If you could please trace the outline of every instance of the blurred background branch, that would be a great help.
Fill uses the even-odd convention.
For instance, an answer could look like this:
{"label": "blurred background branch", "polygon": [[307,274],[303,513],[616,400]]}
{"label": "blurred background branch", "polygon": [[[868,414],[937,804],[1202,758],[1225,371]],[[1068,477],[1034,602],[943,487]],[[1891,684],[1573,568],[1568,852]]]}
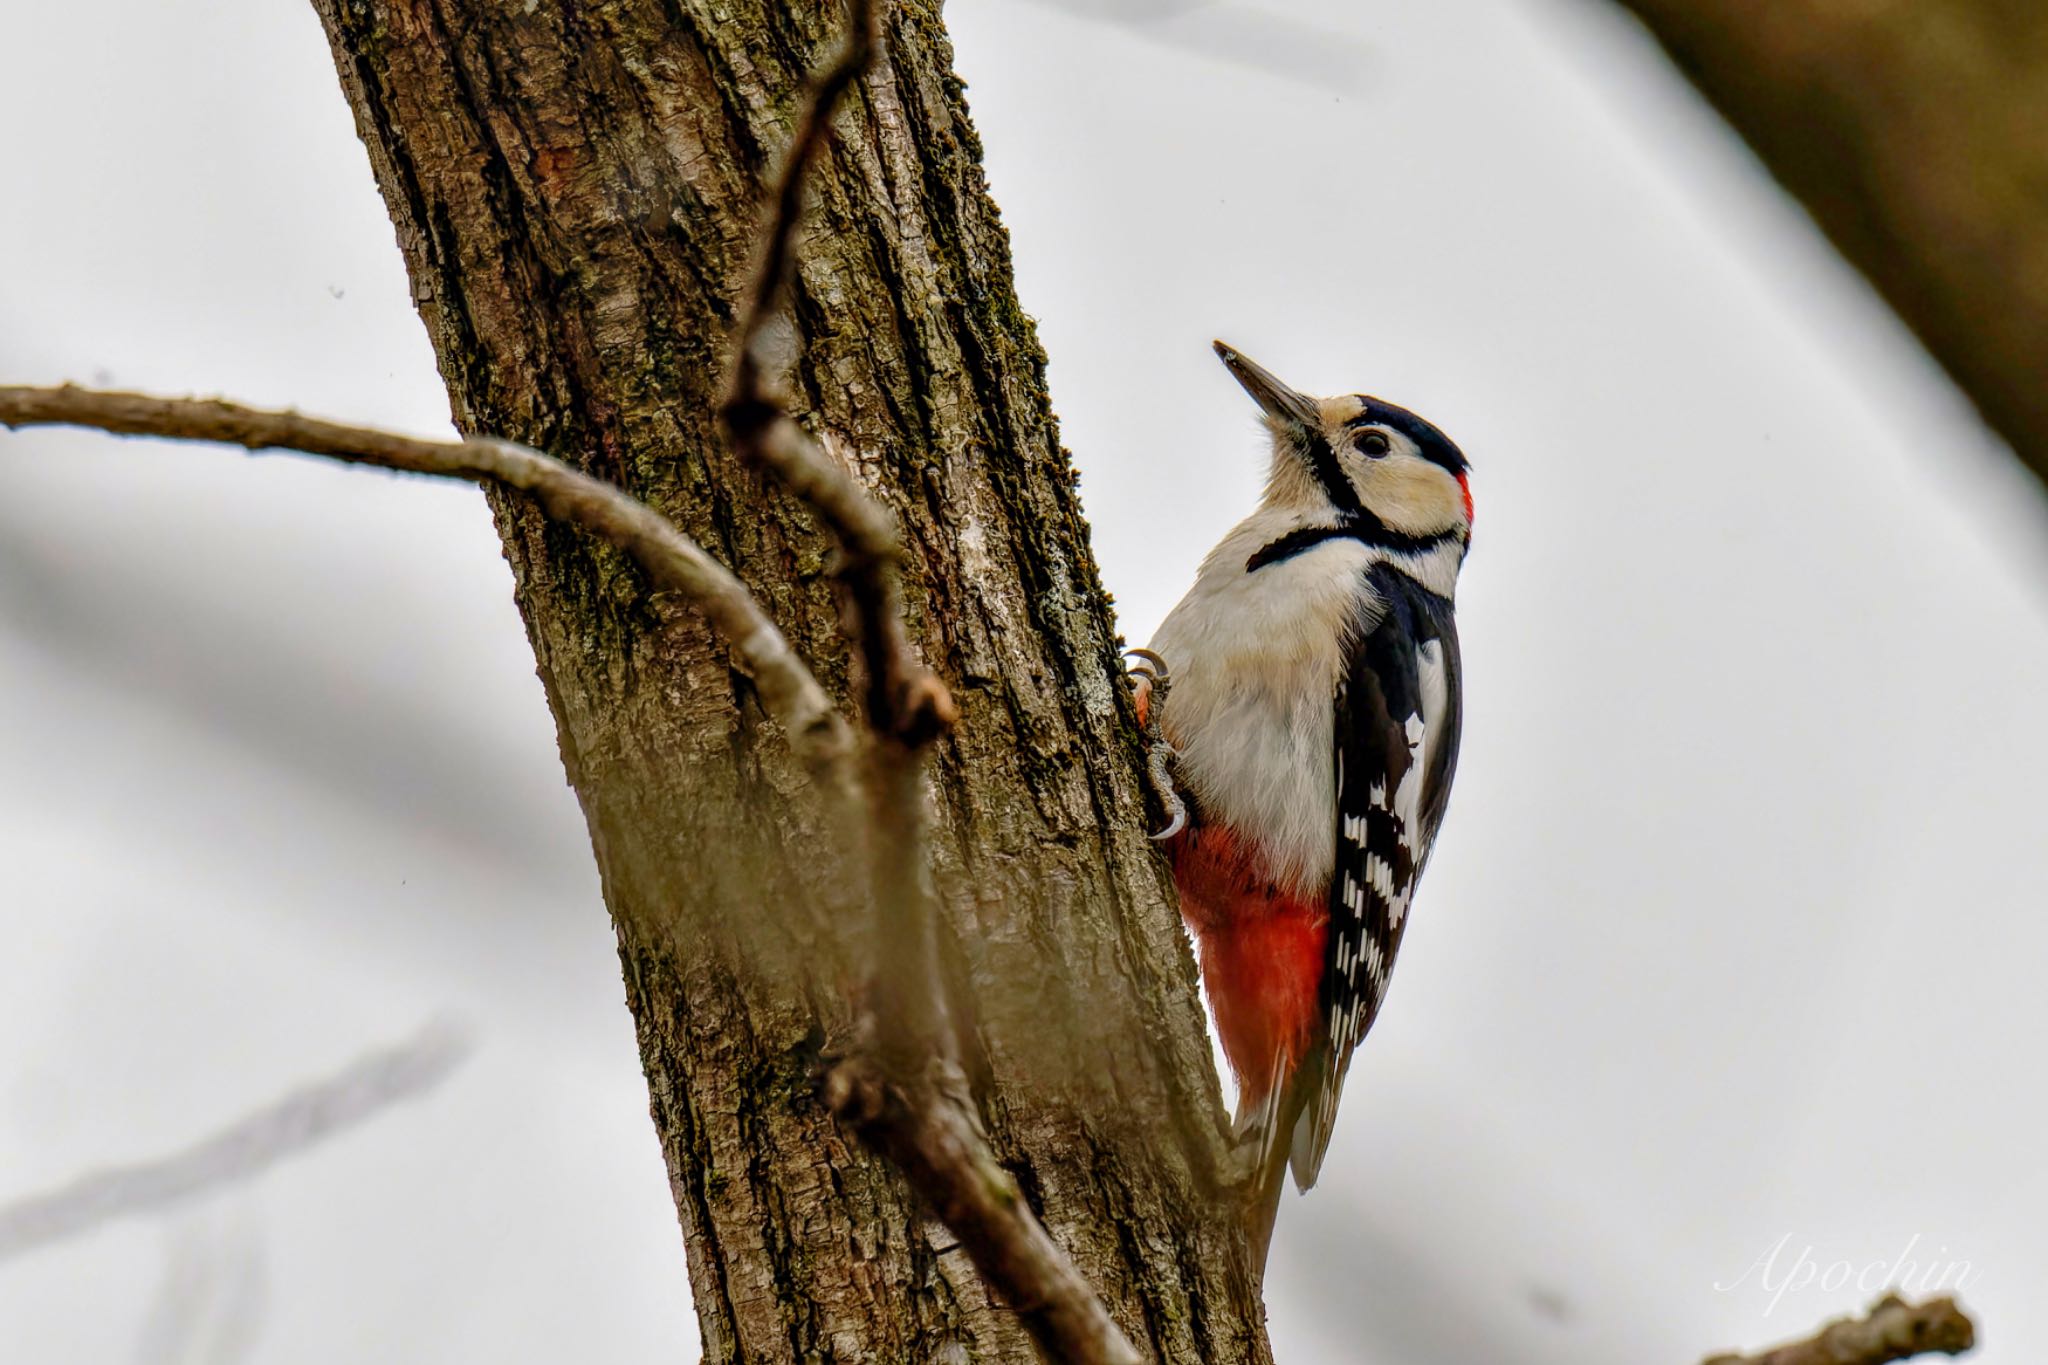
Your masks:
{"label": "blurred background branch", "polygon": [[1659,41],[1680,69],[1737,130],[1849,261],[1861,270],[2036,475],[2048,480],[2048,180],[2048,11],[2035,0],[1919,0],[1915,3],[1872,3],[1868,0],[1778,0],[1770,4],[1700,4],[1693,0],[1619,0]]}
{"label": "blurred background branch", "polygon": [[120,1219],[160,1212],[253,1180],[272,1166],[438,1087],[473,1051],[472,1039],[457,1023],[433,1021],[405,1042],[367,1053],[335,1074],[299,1089],[183,1149],[156,1158],[84,1173],[61,1187],[0,1206],[0,1262]]}
{"label": "blurred background branch", "polygon": [[1043,7],[1092,22],[1122,25],[1153,42],[1213,61],[1223,62],[1340,96],[1357,92],[1362,79],[1370,78],[1373,48],[1338,26],[1310,22],[1274,10],[1210,0],[1034,0]]}

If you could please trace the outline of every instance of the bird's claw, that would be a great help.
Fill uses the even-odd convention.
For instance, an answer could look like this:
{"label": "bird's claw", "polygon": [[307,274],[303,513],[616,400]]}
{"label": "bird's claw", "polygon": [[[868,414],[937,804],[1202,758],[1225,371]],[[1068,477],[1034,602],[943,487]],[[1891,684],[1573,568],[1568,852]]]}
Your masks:
{"label": "bird's claw", "polygon": [[1139,689],[1142,732],[1147,740],[1147,771],[1150,784],[1171,817],[1166,828],[1148,837],[1155,841],[1169,840],[1188,826],[1187,806],[1177,791],[1170,765],[1177,752],[1162,736],[1159,720],[1171,685],[1171,676],[1165,660],[1153,650],[1139,648],[1125,650],[1125,657],[1138,660],[1130,669]]}
{"label": "bird's claw", "polygon": [[1164,658],[1154,651],[1144,648],[1132,648],[1124,651],[1124,657],[1139,660],[1138,665],[1128,670],[1133,674],[1163,684],[1170,680],[1170,674]]}
{"label": "bird's claw", "polygon": [[1148,754],[1148,775],[1155,791],[1171,814],[1166,828],[1149,836],[1152,841],[1161,841],[1172,838],[1186,828],[1188,821],[1186,805],[1175,788],[1169,764],[1176,753],[1171,745],[1162,740],[1151,743]]}

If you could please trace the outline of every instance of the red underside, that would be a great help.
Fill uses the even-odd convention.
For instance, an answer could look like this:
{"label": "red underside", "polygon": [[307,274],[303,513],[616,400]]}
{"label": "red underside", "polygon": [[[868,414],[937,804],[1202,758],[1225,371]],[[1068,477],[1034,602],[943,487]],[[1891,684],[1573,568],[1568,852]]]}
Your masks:
{"label": "red underside", "polygon": [[1309,1045],[1316,1022],[1329,913],[1322,902],[1282,892],[1254,869],[1241,844],[1227,831],[1209,825],[1176,838],[1170,846],[1184,917],[1198,938],[1203,977],[1226,1054],[1246,1098],[1254,1104],[1287,1079]]}

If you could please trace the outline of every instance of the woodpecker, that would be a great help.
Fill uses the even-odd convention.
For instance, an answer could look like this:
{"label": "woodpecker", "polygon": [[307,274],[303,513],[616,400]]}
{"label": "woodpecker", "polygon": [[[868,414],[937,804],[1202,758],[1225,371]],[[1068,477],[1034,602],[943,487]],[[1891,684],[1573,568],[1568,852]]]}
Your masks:
{"label": "woodpecker", "polygon": [[1347,1065],[1380,1010],[1417,886],[1443,816],[1457,758],[1461,718],[1461,665],[1452,604],[1473,521],[1467,459],[1441,430],[1408,410],[1366,395],[1312,399],[1219,341],[1215,352],[1259,406],[1271,438],[1271,466],[1261,503],[1204,559],[1192,588],[1164,620],[1135,670],[1142,719],[1170,756],[1172,822],[1164,839],[1224,1051],[1240,1087],[1239,1128],[1258,1161],[1248,1217],[1262,1259],[1286,1166],[1304,1192],[1314,1184],[1330,1140]]}

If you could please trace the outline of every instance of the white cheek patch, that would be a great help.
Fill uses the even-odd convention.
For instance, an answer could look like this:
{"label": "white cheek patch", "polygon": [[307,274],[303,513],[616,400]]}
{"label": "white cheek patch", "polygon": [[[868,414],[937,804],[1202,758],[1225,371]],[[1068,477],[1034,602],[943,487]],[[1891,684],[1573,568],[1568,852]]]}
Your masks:
{"label": "white cheek patch", "polygon": [[1340,466],[1362,504],[1393,529],[1416,536],[1442,532],[1462,520],[1464,493],[1454,474],[1419,453],[1403,434],[1393,433],[1395,453],[1371,460],[1348,448],[1339,452]]}

